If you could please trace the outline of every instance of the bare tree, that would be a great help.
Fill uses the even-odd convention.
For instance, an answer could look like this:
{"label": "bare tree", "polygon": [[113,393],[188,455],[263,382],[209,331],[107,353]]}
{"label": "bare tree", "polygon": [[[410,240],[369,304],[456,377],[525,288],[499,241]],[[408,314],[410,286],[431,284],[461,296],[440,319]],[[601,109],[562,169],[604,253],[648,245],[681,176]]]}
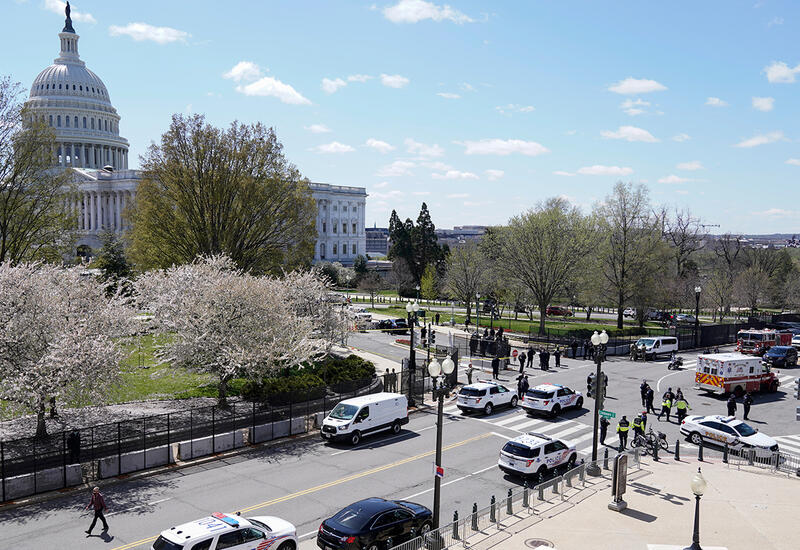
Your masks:
{"label": "bare tree", "polygon": [[446,261],[445,287],[452,297],[464,302],[466,309],[467,324],[471,322],[472,303],[475,299],[476,294],[485,288],[490,267],[490,263],[481,249],[476,243],[470,242],[465,245],[454,248],[450,253]]}
{"label": "bare tree", "polygon": [[679,278],[685,278],[687,274],[686,264],[692,254],[704,248],[705,234],[699,218],[693,217],[688,209],[684,210],[675,208],[673,215],[668,217],[664,211],[662,215],[665,221],[665,234],[672,247],[672,251],[675,261],[676,273]]}
{"label": "bare tree", "polygon": [[362,277],[358,285],[358,289],[369,294],[373,308],[375,308],[375,298],[386,286],[386,282],[377,272],[373,271]]}
{"label": "bare tree", "polygon": [[765,272],[754,265],[744,270],[736,277],[734,287],[736,295],[739,301],[743,303],[754,313],[766,295],[769,278]]}
{"label": "bare tree", "polygon": [[734,292],[733,285],[727,271],[723,269],[713,269],[710,276],[706,281],[703,294],[708,297],[715,309],[715,320],[717,311],[719,314],[719,322],[722,322],[726,314],[730,309],[731,302]]}

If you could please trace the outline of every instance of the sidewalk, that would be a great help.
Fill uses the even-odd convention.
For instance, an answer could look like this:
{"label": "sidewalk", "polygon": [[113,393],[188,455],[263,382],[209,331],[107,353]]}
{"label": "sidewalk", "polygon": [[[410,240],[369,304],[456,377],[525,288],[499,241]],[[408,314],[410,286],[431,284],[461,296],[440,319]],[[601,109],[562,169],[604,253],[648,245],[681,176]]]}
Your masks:
{"label": "sidewalk", "polygon": [[[522,522],[496,547],[511,550],[531,548],[525,543],[531,539],[543,539],[559,550],[679,550],[691,545],[695,503],[690,482],[699,465],[708,484],[700,503],[700,543],[705,550],[737,549],[792,550],[798,548],[797,519],[800,515],[800,479],[768,473],[762,470],[747,471],[730,468],[719,460],[699,462],[694,458],[677,462],[668,454],[658,464],[643,458],[643,470],[650,474],[628,483],[627,491],[623,497],[629,508],[620,513],[609,510],[607,506],[611,499],[610,490],[600,490],[567,510],[523,528]],[[470,547],[477,550],[480,543]]]}

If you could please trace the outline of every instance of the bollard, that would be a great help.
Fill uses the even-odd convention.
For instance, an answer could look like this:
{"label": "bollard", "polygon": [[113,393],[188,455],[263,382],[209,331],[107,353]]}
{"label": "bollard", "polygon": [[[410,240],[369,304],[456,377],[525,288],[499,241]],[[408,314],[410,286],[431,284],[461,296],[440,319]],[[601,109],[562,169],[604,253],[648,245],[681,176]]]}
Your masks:
{"label": "bollard", "polygon": [[698,460],[702,462],[703,460],[703,440],[701,439],[699,444],[698,451]]}
{"label": "bollard", "polygon": [[658,439],[657,438],[654,442],[653,447],[653,457],[654,461],[658,462],[659,461],[658,450],[659,452],[660,443]]}
{"label": "bollard", "polygon": [[723,463],[728,463],[728,456],[729,448],[726,440],[724,445],[723,452]]}
{"label": "bollard", "polygon": [[754,466],[754,457],[755,451],[753,450],[748,450],[748,465],[752,466],[753,464]]}
{"label": "bollard", "polygon": [[473,503],[473,507],[471,521],[471,528],[474,532],[478,530],[478,522],[477,509],[478,511],[477,503]]}
{"label": "bollard", "polygon": [[679,449],[680,443],[680,439],[676,440],[675,453],[674,460],[679,461],[680,461],[680,447]]}
{"label": "bollard", "polygon": [[523,508],[528,508],[529,506],[529,490],[527,480],[524,480],[523,487]]}
{"label": "bollard", "polygon": [[557,478],[556,477],[553,481],[553,494],[559,494],[558,486],[559,484],[559,479]]}
{"label": "bollard", "polygon": [[510,487],[508,490],[506,510],[507,515],[513,515],[512,500],[512,490]]}
{"label": "bollard", "polygon": [[458,511],[454,511],[453,522],[452,534],[452,538],[455,540],[459,540],[458,527]]}
{"label": "bollard", "polygon": [[538,490],[538,500],[544,501],[544,488],[541,483],[536,487]]}
{"label": "bollard", "polygon": [[496,523],[496,500],[494,495],[493,494],[491,498],[490,509],[490,522],[495,523]]}
{"label": "bollard", "polygon": [[607,447],[606,447],[604,452],[603,465],[603,469],[608,470],[609,468],[609,452]]}

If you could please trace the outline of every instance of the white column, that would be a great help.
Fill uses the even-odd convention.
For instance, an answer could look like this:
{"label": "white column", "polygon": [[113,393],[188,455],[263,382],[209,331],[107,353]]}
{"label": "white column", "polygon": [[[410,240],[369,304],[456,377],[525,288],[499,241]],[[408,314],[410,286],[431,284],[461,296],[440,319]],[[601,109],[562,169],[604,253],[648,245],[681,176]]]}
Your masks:
{"label": "white column", "polygon": [[115,209],[115,213],[114,228],[115,232],[119,232],[121,228],[121,224],[120,223],[121,219],[120,212],[121,214],[120,204],[120,200],[119,191],[113,192]]}
{"label": "white column", "polygon": [[88,228],[88,205],[87,194],[84,192],[82,195],[82,229],[85,230]]}
{"label": "white column", "polygon": [[94,227],[95,231],[99,230],[101,226],[101,215],[100,194],[97,190],[94,195],[95,203],[95,222]]}

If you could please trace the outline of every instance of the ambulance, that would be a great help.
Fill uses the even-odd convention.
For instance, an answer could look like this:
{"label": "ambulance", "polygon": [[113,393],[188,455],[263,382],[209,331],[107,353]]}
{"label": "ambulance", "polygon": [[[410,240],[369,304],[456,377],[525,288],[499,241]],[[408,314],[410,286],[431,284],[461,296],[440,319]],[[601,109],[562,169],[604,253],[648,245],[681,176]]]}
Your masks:
{"label": "ambulance", "polygon": [[761,356],[773,346],[791,346],[793,334],[789,331],[766,329],[759,330],[755,329],[740,330],[737,334],[737,345],[736,350],[742,353]]}
{"label": "ambulance", "polygon": [[779,381],[768,365],[764,365],[759,357],[746,355],[740,353],[731,352],[725,353],[699,355],[697,361],[697,368],[695,376],[695,381],[698,387],[709,392],[725,394],[732,393],[739,398],[747,391],[763,391],[776,392],[779,386]]}

